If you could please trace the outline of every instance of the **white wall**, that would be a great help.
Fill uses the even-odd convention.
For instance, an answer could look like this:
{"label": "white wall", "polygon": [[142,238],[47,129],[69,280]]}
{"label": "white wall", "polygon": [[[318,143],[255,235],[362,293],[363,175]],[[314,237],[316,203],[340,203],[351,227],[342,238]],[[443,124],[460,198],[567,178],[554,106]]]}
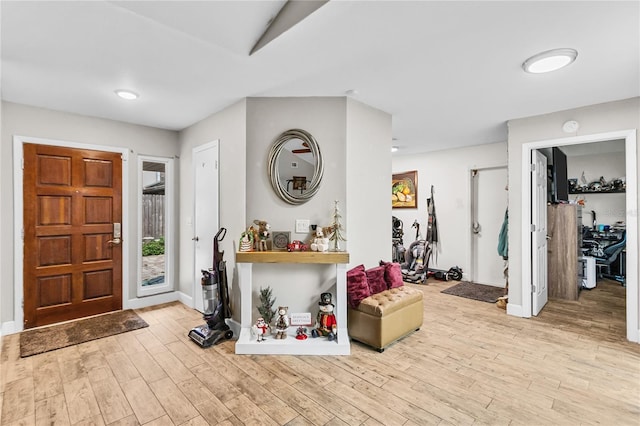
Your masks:
{"label": "white wall", "polygon": [[[129,241],[138,241],[137,218],[137,197],[138,179],[136,154],[174,157],[178,150],[178,133],[171,131],[67,113],[13,103],[3,102],[2,109],[2,127],[0,153],[0,159],[2,175],[0,179],[3,204],[0,208],[2,219],[0,226],[3,237],[0,241],[1,284],[0,289],[2,308],[2,322],[12,321],[14,316],[13,238],[6,238],[13,235],[14,220],[13,207],[13,136],[17,135],[113,147],[124,147],[130,149],[129,164],[123,164],[129,175],[129,226],[125,228],[123,238]],[[129,274],[123,278],[129,282],[129,294],[123,294],[123,300],[135,298],[137,275],[137,251],[133,245],[129,251]]]}
{"label": "white wall", "polygon": [[[591,135],[622,130],[635,129],[640,128],[640,98],[635,98],[590,106],[532,117],[512,120],[508,122],[509,132],[508,140],[509,162],[509,177],[510,187],[522,189],[522,145],[531,142],[560,139],[570,136]],[[510,227],[515,232],[510,232],[509,237],[510,256],[509,275],[510,284],[509,291],[509,303],[514,305],[514,314],[522,304],[522,262],[530,259],[522,259],[522,227],[528,225],[522,221],[524,216],[520,191],[510,191],[509,197]],[[576,135],[568,135],[562,131],[562,124],[569,120],[577,120],[581,125]],[[626,208],[637,216],[638,206],[627,204]],[[627,284],[632,285],[638,286],[636,282]],[[635,324],[636,331],[639,324]]]}
{"label": "white wall", "polygon": [[[429,267],[448,269],[453,266],[460,266],[465,274],[470,271],[471,253],[471,236],[470,173],[471,169],[501,165],[505,165],[507,161],[507,142],[501,142],[492,144],[432,152],[418,155],[393,155],[393,172],[397,173],[414,170],[418,170],[418,196],[416,209],[393,209],[392,214],[404,222],[404,244],[407,249],[415,239],[415,229],[411,227],[415,219],[419,221],[422,237],[425,238],[428,215],[426,201],[430,196],[430,187],[434,185],[434,195],[441,249],[436,264],[433,257]],[[499,217],[503,218],[505,206],[496,206]],[[385,231],[391,236],[391,217]],[[390,204],[390,181],[389,179],[387,195]],[[391,247],[389,243],[388,256],[391,257]],[[496,248],[498,237],[496,234]]]}
{"label": "white wall", "polygon": [[[567,164],[568,178],[577,178],[579,182],[583,171],[588,183],[599,180],[602,175],[607,181],[625,176],[625,152],[612,152],[607,153],[573,156],[567,156]],[[570,199],[583,199],[585,203],[583,208],[582,221],[584,226],[593,227],[591,211],[595,211],[598,224],[612,225],[617,221],[626,221],[626,202],[624,193],[585,193],[583,194],[570,194]]]}
{"label": "white wall", "polygon": [[[256,219],[265,220],[270,224],[272,231],[290,231],[292,239],[308,241],[311,233],[298,234],[294,232],[296,219],[309,219],[311,224],[326,226],[330,224],[334,200],[339,200],[344,219],[348,214],[345,207],[346,189],[346,98],[319,98],[248,98],[247,103],[247,183],[246,212],[247,226]],[[267,160],[272,143],[282,132],[296,127],[307,131],[317,140],[325,165],[324,175],[318,191],[311,200],[301,205],[290,205],[278,198],[270,184]],[[254,307],[258,301],[259,287],[271,286],[278,305],[288,306],[292,312],[316,312],[319,296],[322,291],[330,291],[335,294],[335,268],[325,265],[253,265],[253,285]],[[253,319],[257,316],[257,309],[254,308]]]}
{"label": "white wall", "polygon": [[[227,264],[233,318],[240,322],[240,301],[238,291],[232,291],[237,282],[235,271],[235,253],[240,234],[246,227],[245,211],[246,191],[246,101],[242,100],[229,107],[199,122],[180,132],[180,153],[179,218],[179,290],[189,297],[193,297],[194,282],[194,252],[192,219],[194,206],[193,160],[192,155],[193,148],[219,139],[219,220],[220,226],[227,228],[227,235],[219,246],[225,253],[224,259]],[[194,297],[202,297],[198,292]]]}
{"label": "white wall", "polygon": [[391,261],[391,255],[391,218],[391,203],[389,197],[389,190],[391,179],[391,154],[392,124],[390,115],[348,98],[347,103],[347,138],[346,161],[346,209],[348,213],[346,224],[351,266],[363,264],[368,268],[376,266],[380,260]]}

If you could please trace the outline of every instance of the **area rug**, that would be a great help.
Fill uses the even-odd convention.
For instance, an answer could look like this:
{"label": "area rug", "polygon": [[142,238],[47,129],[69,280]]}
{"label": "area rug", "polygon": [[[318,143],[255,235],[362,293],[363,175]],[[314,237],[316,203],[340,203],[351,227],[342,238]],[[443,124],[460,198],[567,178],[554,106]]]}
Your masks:
{"label": "area rug", "polygon": [[149,325],[132,310],[123,310],[88,318],[40,328],[24,331],[20,335],[20,349],[21,357],[26,357],[98,339],[146,327]]}
{"label": "area rug", "polygon": [[504,296],[505,289],[503,288],[463,281],[440,292],[443,293],[481,301],[491,303],[495,303],[499,297]]}

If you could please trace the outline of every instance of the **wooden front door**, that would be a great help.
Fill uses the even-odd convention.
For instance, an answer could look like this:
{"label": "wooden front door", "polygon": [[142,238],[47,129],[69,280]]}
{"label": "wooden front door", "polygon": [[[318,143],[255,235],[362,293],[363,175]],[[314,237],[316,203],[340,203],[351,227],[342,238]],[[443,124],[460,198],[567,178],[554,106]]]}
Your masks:
{"label": "wooden front door", "polygon": [[118,228],[122,221],[122,162],[120,153],[106,152],[44,145],[24,144],[24,174],[23,183],[24,205],[24,329],[122,309],[122,249],[119,238],[114,238],[114,223]]}

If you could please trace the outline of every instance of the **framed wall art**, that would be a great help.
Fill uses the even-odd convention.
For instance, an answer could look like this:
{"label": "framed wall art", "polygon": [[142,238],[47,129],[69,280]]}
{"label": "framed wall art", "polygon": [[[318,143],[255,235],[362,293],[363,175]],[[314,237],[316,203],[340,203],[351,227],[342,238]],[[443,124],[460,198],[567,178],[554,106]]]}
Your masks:
{"label": "framed wall art", "polygon": [[286,231],[273,231],[271,235],[272,239],[272,250],[279,251],[286,251],[288,245],[290,241],[290,232]]}
{"label": "framed wall art", "polygon": [[396,173],[392,174],[392,192],[391,196],[392,204],[392,208],[417,208],[417,196],[418,190],[417,171],[407,171],[409,172]]}

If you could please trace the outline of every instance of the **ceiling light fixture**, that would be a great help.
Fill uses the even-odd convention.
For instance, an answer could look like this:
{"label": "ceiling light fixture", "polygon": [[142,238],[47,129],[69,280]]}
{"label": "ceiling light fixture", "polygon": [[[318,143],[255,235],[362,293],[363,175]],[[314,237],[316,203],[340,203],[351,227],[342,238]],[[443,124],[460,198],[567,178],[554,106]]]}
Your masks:
{"label": "ceiling light fixture", "polygon": [[138,98],[139,96],[138,94],[132,91],[128,90],[118,89],[120,90],[115,90],[115,94],[121,98],[127,100],[134,100]]}
{"label": "ceiling light fixture", "polygon": [[350,90],[346,90],[345,93],[348,96],[356,96],[360,93],[355,89],[348,89]]}
{"label": "ceiling light fixture", "polygon": [[399,148],[398,146],[392,146],[391,149],[392,154],[393,152],[397,152]]}
{"label": "ceiling light fixture", "polygon": [[525,61],[522,65],[524,71],[535,74],[551,72],[567,66],[574,62],[578,54],[575,49],[567,48],[560,48],[547,51],[534,55]]}

